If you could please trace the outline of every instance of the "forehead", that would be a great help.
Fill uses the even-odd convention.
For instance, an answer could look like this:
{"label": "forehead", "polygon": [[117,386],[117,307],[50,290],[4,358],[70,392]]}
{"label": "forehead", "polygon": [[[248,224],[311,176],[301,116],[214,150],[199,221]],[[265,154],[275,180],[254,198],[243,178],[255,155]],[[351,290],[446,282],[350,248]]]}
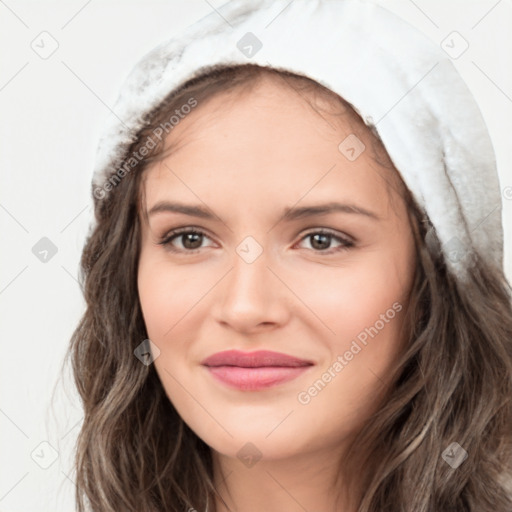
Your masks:
{"label": "forehead", "polygon": [[[385,198],[383,170],[372,158],[373,134],[355,115],[341,105],[337,108],[321,96],[315,95],[314,100],[302,90],[297,90],[273,80],[263,80],[248,91],[218,95],[199,105],[175,126],[165,143],[173,148],[165,159],[149,167],[145,173],[145,196],[149,206],[171,194],[185,195],[197,203],[197,198],[230,197],[245,201],[248,206],[264,197],[269,202],[295,202],[306,193],[313,199],[331,199],[338,194],[348,194],[352,197],[383,203]],[[356,152],[366,148],[355,159],[346,157],[347,140],[357,142]]]}
{"label": "forehead", "polygon": [[356,124],[363,137],[367,137],[370,133],[352,109],[347,108],[341,99],[336,102],[336,95],[330,92],[329,96],[319,88],[299,87],[291,82],[287,82],[288,78],[277,78],[273,76],[264,76],[252,84],[248,84],[219,93],[199,103],[197,107],[180,121],[167,138],[166,144],[178,148],[194,139],[199,139],[207,135],[213,136],[215,131],[220,136],[227,137],[229,133],[233,141],[242,139],[245,135],[249,138],[253,137],[252,143],[267,144],[275,139],[276,133],[280,136],[279,140],[292,135],[311,142],[310,146],[318,145],[318,140],[311,135],[314,133],[322,137],[330,144],[335,143],[342,132],[352,133]]}

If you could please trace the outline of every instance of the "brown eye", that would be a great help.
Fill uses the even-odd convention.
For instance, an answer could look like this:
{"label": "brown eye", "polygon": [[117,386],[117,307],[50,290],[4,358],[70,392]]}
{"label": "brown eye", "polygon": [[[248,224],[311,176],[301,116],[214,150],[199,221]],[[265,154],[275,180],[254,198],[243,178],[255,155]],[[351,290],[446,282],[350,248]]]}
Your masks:
{"label": "brown eye", "polygon": [[[301,239],[310,241],[311,250],[318,252],[324,252],[328,254],[342,250],[346,250],[349,248],[354,246],[354,242],[344,237],[325,230],[321,230],[308,233]],[[337,242],[338,246],[333,248],[331,246],[334,239]]]}
{"label": "brown eye", "polygon": [[318,233],[310,235],[311,244],[314,249],[323,250],[328,249],[332,241],[332,235],[325,234],[321,233]]}
{"label": "brown eye", "polygon": [[202,239],[203,235],[195,232],[189,232],[184,234],[178,235],[182,242],[182,245],[187,249],[195,249],[201,247]]}
{"label": "brown eye", "polygon": [[[186,252],[190,253],[198,251],[200,249],[205,238],[209,238],[201,231],[188,228],[182,228],[170,232],[158,243],[173,252]],[[177,241],[181,246],[175,246]]]}

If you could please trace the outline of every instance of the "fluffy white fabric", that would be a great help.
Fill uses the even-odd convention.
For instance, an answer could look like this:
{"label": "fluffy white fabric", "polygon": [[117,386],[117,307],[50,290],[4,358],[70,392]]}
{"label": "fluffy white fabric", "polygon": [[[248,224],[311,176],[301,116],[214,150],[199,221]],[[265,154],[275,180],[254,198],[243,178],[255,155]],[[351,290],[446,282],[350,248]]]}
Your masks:
{"label": "fluffy white fabric", "polygon": [[[150,52],[139,62],[126,80],[114,109],[117,115],[109,118],[98,150],[92,190],[102,186],[121,164],[137,132],[144,124],[143,117],[174,89],[192,76],[202,67],[224,63],[253,63],[286,69],[310,77],[331,89],[353,105],[367,125],[375,127],[393,162],[411,191],[430,219],[440,240],[449,269],[464,280],[475,250],[491,263],[502,266],[503,238],[501,219],[501,197],[493,149],[484,120],[472,95],[445,52],[408,23],[370,0],[242,0],[232,0]],[[252,56],[246,56],[236,45],[249,31],[262,42],[262,47]],[[96,204],[101,199],[95,194]]]}

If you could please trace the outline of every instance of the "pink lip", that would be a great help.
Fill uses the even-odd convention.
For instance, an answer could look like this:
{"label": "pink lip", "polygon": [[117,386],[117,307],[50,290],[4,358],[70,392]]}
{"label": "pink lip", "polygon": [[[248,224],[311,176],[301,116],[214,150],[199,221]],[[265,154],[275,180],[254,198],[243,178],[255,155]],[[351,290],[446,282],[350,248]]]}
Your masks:
{"label": "pink lip", "polygon": [[224,383],[241,390],[256,390],[270,387],[294,379],[314,364],[312,362],[284,354],[270,351],[263,351],[243,352],[235,350],[230,350],[217,353],[205,359],[202,363],[210,372],[216,378]]}

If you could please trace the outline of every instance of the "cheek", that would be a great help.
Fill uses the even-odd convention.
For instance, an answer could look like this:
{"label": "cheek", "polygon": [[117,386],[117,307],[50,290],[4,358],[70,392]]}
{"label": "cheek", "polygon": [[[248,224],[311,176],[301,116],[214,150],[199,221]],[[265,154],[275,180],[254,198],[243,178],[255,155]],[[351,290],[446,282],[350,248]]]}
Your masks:
{"label": "cheek", "polygon": [[308,413],[315,417],[319,428],[336,436],[336,428],[342,425],[348,430],[355,429],[377,406],[387,388],[392,369],[402,345],[402,326],[410,280],[406,258],[396,266],[396,255],[379,253],[379,257],[334,273],[325,271],[324,275],[318,275],[314,286],[302,292],[308,294],[308,304],[334,334],[317,323],[324,334],[320,338],[328,348],[328,357],[323,360],[316,373],[301,390],[298,401]]}
{"label": "cheek", "polygon": [[179,270],[169,268],[169,263],[147,259],[141,256],[138,275],[138,292],[144,319],[149,337],[153,337],[155,341],[161,340],[166,336],[170,336],[170,330],[186,315],[188,310],[196,303],[204,293],[197,280],[187,278],[187,274]]}
{"label": "cheek", "polygon": [[187,382],[189,377],[186,372],[186,367],[183,363],[187,360],[189,343],[196,335],[193,322],[188,321],[193,317],[190,313],[192,309],[196,312],[198,302],[205,291],[198,281],[189,277],[186,273],[175,268],[169,268],[169,263],[153,256],[146,257],[142,253],[140,261],[138,275],[138,284],[139,298],[148,337],[159,348],[160,353],[154,362],[155,367],[168,397],[175,406],[181,410],[192,405],[186,401],[186,395],[179,383]]}
{"label": "cheek", "polygon": [[374,254],[368,254],[361,258],[357,255],[351,263],[344,267],[318,266],[314,273],[295,271],[293,276],[289,273],[287,280],[294,283],[294,291],[316,318],[310,325],[322,334],[321,339],[329,339],[333,340],[331,349],[337,352],[344,351],[351,341],[358,336],[364,341],[365,333],[376,324],[378,329],[384,331],[382,323],[384,320],[386,333],[391,337],[398,332],[401,326],[401,315],[396,314],[404,308],[411,282],[410,268],[410,253],[404,254],[391,251],[385,252],[380,250]]}

